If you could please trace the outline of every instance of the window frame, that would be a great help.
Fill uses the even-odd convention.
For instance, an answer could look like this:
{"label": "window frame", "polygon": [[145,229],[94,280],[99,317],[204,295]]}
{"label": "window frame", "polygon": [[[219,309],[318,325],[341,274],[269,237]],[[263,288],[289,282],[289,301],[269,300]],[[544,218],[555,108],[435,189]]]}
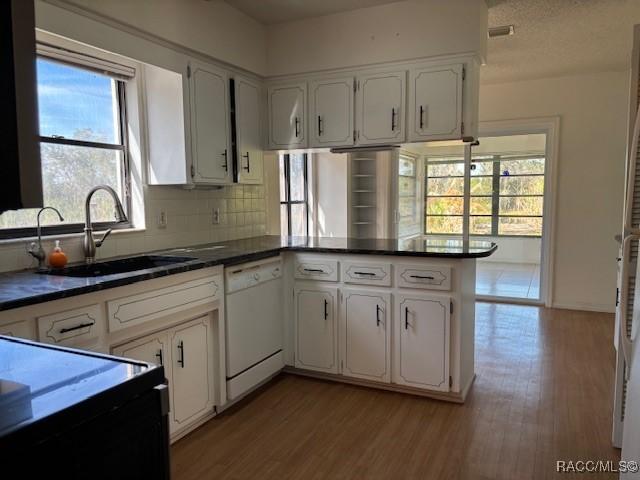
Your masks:
{"label": "window frame", "polygon": [[[291,206],[303,204],[305,207],[306,218],[305,227],[305,235],[309,237],[309,229],[308,178],[308,155],[305,153],[297,155],[303,155],[303,171],[304,193],[304,200],[291,200],[291,190],[290,167],[291,154],[285,154],[281,155],[283,159],[285,188],[285,200],[280,200],[280,212],[282,209],[282,205],[287,205],[287,232],[288,236],[292,236],[291,210]],[[282,221],[282,216],[280,220]]]}
{"label": "window frame", "polygon": [[[542,238],[544,231],[536,235],[499,234],[500,218],[539,218],[543,220],[541,228],[544,229],[544,205],[546,189],[546,153],[535,155],[531,154],[525,155],[491,155],[491,158],[472,158],[470,163],[492,163],[492,175],[472,175],[470,179],[479,178],[492,178],[492,189],[491,194],[481,194],[475,195],[469,194],[469,200],[476,198],[491,198],[491,215],[485,214],[472,214],[469,210],[469,236],[476,237],[525,238]],[[464,192],[460,195],[429,195],[427,186],[429,179],[446,178],[464,178],[464,174],[443,176],[428,176],[428,165],[464,164],[464,159],[460,159],[457,155],[450,160],[436,161],[429,161],[428,156],[425,162],[425,195],[424,234],[431,236],[459,236],[463,233],[433,233],[427,231],[427,217],[453,217],[464,218],[464,214],[428,214],[428,198],[459,198],[464,200]],[[500,193],[500,178],[518,178],[521,177],[543,177],[543,194],[512,195]],[[543,198],[542,215],[500,215],[500,198]],[[501,166],[501,161],[512,161],[532,159],[541,158],[545,160],[545,172],[538,174],[518,174],[502,175]],[[471,233],[471,221],[473,217],[491,218],[491,232],[487,234]]]}
{"label": "window frame", "polygon": [[[117,150],[121,152],[120,172],[122,180],[122,194],[121,202],[127,216],[127,222],[92,222],[93,230],[105,230],[110,229],[117,230],[134,228],[131,218],[132,214],[131,181],[131,166],[128,133],[127,100],[126,95],[127,81],[116,76],[111,76],[116,86],[116,91],[119,119],[118,123],[119,143],[117,144],[80,140],[55,136],[39,136],[39,144],[45,143],[112,150]],[[40,227],[42,237],[57,235],[82,233],[85,227],[84,223],[75,223],[59,225],[48,225]],[[0,240],[37,237],[37,224],[34,216],[34,225],[30,227],[6,228],[0,230]],[[90,71],[96,71],[81,62],[75,62],[47,56],[39,53],[37,57],[51,62],[55,62],[75,68]]]}

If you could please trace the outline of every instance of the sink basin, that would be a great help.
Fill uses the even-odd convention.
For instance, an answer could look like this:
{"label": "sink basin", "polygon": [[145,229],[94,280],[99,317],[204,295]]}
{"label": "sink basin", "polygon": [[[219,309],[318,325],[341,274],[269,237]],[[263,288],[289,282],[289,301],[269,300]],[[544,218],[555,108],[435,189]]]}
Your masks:
{"label": "sink basin", "polygon": [[124,273],[166,266],[190,261],[195,259],[191,257],[173,256],[143,255],[142,256],[120,259],[89,264],[76,265],[61,269],[52,269],[37,273],[52,275],[75,277],[93,277]]}

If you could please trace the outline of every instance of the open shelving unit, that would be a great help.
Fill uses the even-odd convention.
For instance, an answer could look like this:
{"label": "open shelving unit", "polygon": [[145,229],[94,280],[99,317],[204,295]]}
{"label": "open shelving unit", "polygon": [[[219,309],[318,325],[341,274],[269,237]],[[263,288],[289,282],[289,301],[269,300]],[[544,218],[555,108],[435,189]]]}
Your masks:
{"label": "open shelving unit", "polygon": [[377,226],[377,198],[378,194],[377,183],[377,160],[375,152],[359,152],[349,154],[350,169],[349,190],[348,202],[350,211],[348,216],[349,220],[348,230],[350,237],[361,238],[376,238]]}

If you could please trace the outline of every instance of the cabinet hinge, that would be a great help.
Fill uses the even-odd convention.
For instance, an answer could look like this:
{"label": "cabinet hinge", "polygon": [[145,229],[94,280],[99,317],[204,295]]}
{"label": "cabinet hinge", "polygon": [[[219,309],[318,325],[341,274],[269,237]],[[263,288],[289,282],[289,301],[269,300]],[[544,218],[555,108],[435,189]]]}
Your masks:
{"label": "cabinet hinge", "polygon": [[194,165],[192,165],[190,167],[190,171],[192,179],[194,176],[195,178],[195,169]]}
{"label": "cabinet hinge", "polygon": [[462,80],[464,81],[466,78],[466,69],[467,68],[463,67],[462,72]]}
{"label": "cabinet hinge", "polygon": [[353,91],[356,92],[357,88],[357,83],[355,79],[353,81]]}
{"label": "cabinet hinge", "polygon": [[464,126],[464,122],[461,122],[461,134],[464,135],[465,128]]}
{"label": "cabinet hinge", "polygon": [[453,384],[453,381],[452,376],[449,376],[449,388],[452,388]]}
{"label": "cabinet hinge", "polygon": [[454,306],[453,308],[453,303],[454,302],[450,301],[450,314],[453,314]]}
{"label": "cabinet hinge", "polygon": [[360,82],[358,79],[357,84],[357,90],[360,90]]}
{"label": "cabinet hinge", "polygon": [[356,131],[354,128],[353,133],[353,140],[355,143],[356,139]]}
{"label": "cabinet hinge", "polygon": [[191,69],[190,65],[187,65],[187,77],[190,78],[191,76]]}
{"label": "cabinet hinge", "polygon": [[343,371],[344,365],[343,366],[343,362],[341,359],[341,371]]}

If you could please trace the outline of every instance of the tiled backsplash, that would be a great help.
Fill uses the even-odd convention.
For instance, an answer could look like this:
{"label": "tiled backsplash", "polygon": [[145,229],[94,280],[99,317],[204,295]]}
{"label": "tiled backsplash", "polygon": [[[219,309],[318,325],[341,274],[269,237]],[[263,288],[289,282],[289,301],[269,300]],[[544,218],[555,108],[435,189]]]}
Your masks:
{"label": "tiled backsplash", "polygon": [[[263,185],[233,185],[214,190],[187,190],[174,187],[146,187],[145,192],[145,205],[146,227],[144,231],[121,232],[113,233],[98,250],[97,257],[102,259],[114,256],[126,255],[155,250],[244,238],[266,234],[265,190]],[[37,263],[26,251],[31,240],[23,240],[0,243],[0,271],[10,271],[36,267]],[[61,240],[61,245],[71,262],[83,260],[82,235],[46,237],[42,244],[46,252],[50,252],[56,239]],[[161,209],[167,213],[167,228],[157,228],[158,219]],[[213,224],[213,212],[217,207],[220,213],[220,224]]]}

